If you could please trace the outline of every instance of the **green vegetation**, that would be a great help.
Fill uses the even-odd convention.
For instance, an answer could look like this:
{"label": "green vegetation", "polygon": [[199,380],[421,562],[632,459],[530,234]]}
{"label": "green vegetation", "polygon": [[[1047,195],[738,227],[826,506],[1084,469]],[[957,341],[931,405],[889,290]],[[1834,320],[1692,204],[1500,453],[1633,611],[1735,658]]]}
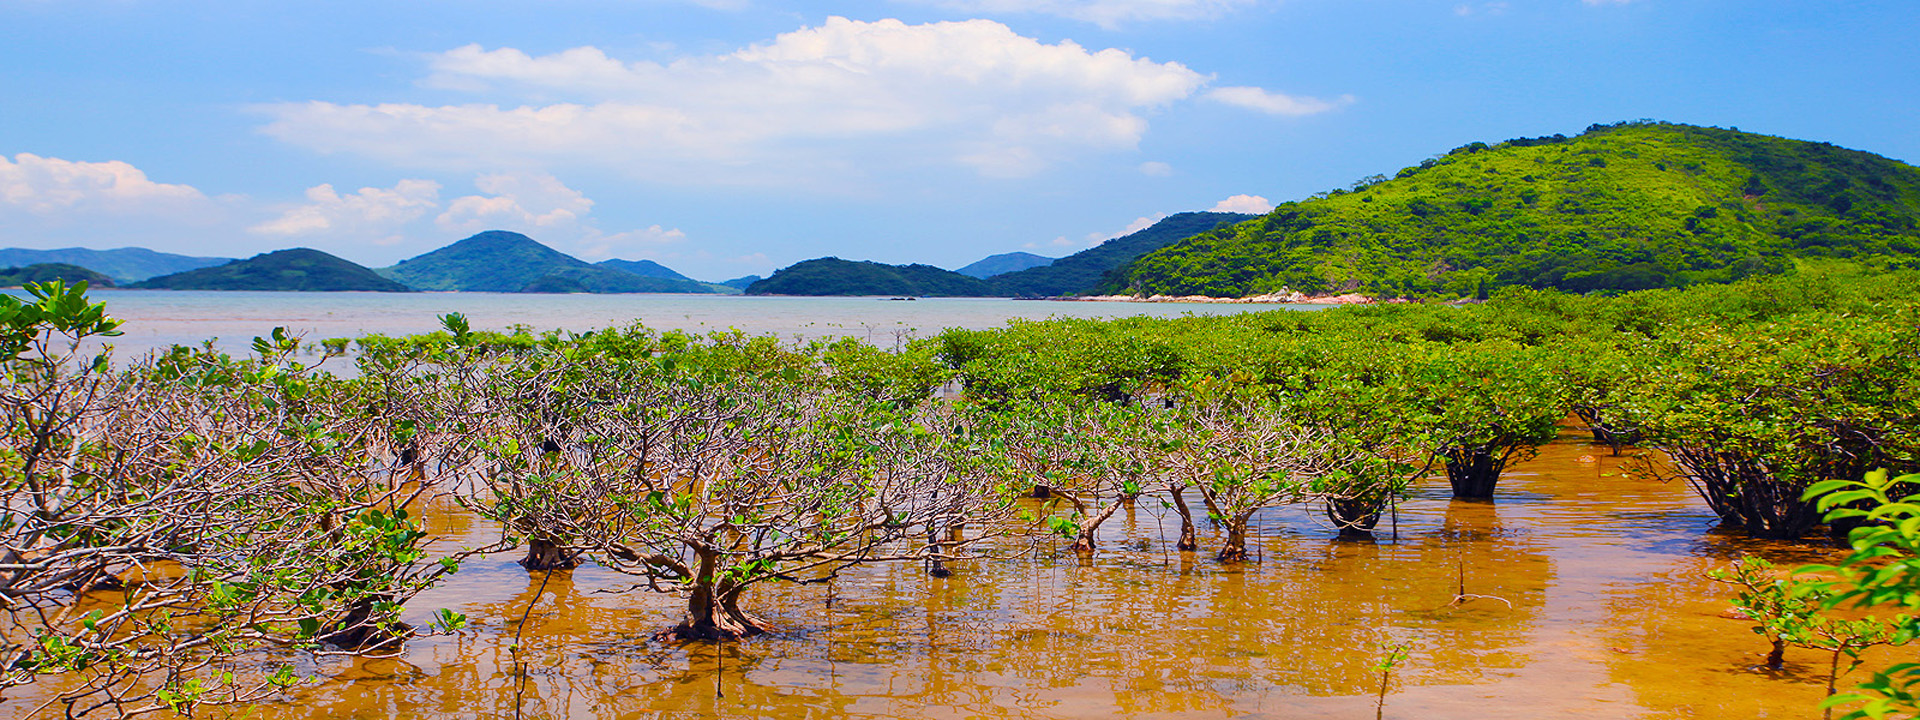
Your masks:
{"label": "green vegetation", "polygon": [[745,289],[751,295],[788,295],[977,296],[988,295],[986,282],[928,265],[893,265],[828,257],[804,261],[776,271],[771,277],[753,283]]}
{"label": "green vegetation", "polygon": [[113,279],[107,276],[80,266],[62,263],[41,263],[22,267],[13,267],[0,269],[0,287],[9,286],[23,286],[29,283],[61,282],[66,283],[87,283],[96,288],[110,288],[115,286]]}
{"label": "green vegetation", "polygon": [[96,250],[78,247],[48,250],[17,248],[0,249],[0,266],[25,266],[44,263],[59,263],[79,266],[110,276],[120,285],[160,276],[229,263],[233,258],[198,257],[158,252],[144,248],[131,247],[108,250]]}
{"label": "green vegetation", "polygon": [[296,248],[268,253],[222,265],[149,279],[129,286],[141,289],[202,290],[325,291],[409,292],[411,288],[380,276],[370,269],[320,251],[306,248]]}
{"label": "green vegetation", "polygon": [[645,277],[696,282],[692,279],[651,260],[640,260],[636,261],[620,259],[609,259],[593,264],[599,267],[606,267]]}
{"label": "green vegetation", "polygon": [[[1827,585],[1776,584],[1765,566],[1749,562],[1727,576],[1746,590],[1739,601],[1774,647],[1820,649],[1836,684],[1863,647],[1912,641],[1917,528],[1911,485],[1887,478],[1920,471],[1920,304],[1910,296],[1920,272],[1880,274],[1796,273],[1679,290],[1584,296],[1512,286],[1475,305],[1406,304],[1165,319],[1018,321],[995,331],[952,330],[887,352],[849,339],[798,345],[736,333],[659,333],[638,326],[585,333],[477,333],[457,314],[428,336],[360,338],[348,379],[293,361],[302,343],[277,331],[243,361],[183,347],[116,371],[106,355],[81,362],[79,341],[118,329],[101,308],[64,286],[30,286],[33,302],[0,297],[0,327],[11,350],[0,483],[8,507],[36,508],[0,524],[7,598],[30,608],[0,630],[5,683],[47,683],[51,694],[114,697],[122,710],[246,701],[278,693],[315,654],[392,650],[415,632],[398,621],[407,601],[451,573],[467,553],[522,552],[527,571],[544,573],[586,562],[636,578],[630,590],[674,593],[685,614],[660,637],[720,642],[765,634],[778,622],[754,612],[756,585],[827,582],[863,562],[918,562],[944,577],[986,560],[1011,563],[1061,537],[1084,564],[1137,556],[1141,548],[1101,549],[1102,523],[1147,502],[1179,513],[1178,551],[1201,551],[1196,513],[1221,529],[1209,550],[1219,563],[1257,562],[1262,513],[1309,507],[1338,542],[1368,542],[1412,486],[1448,477],[1456,496],[1498,503],[1505,464],[1533,452],[1574,415],[1603,418],[1621,443],[1641,442],[1643,471],[1691,483],[1731,530],[1785,539],[1811,530],[1810,512],[1850,530],[1853,557],[1822,572]],[[414,511],[427,502],[456,505],[499,530],[500,543],[432,561],[424,548],[447,546]],[[1860,714],[1912,712],[1916,665],[1895,662],[1838,702],[1858,702]],[[154,556],[189,570],[163,582],[124,582]],[[1822,614],[1849,604],[1906,613],[1883,621]],[[74,611],[77,595],[101,604],[102,614]],[[322,362],[344,355],[347,341],[328,341]],[[933,390],[958,380],[964,392],[941,398]]]}
{"label": "green vegetation", "polygon": [[1103,292],[1244,296],[1288,289],[1311,293],[1357,291],[1376,296],[1471,297],[1512,285],[1577,292],[1638,290],[1725,282],[1836,260],[1868,267],[1910,267],[1920,249],[1920,169],[1869,153],[1724,129],[1642,121],[1592,127],[1578,137],[1523,138],[1496,144],[1471,143],[1388,177],[1378,175],[1304,201],[1283,204],[1264,217],[1203,234],[1141,257],[1104,283]]}
{"label": "green vegetation", "polygon": [[980,279],[984,279],[1003,274],[1051,264],[1055,259],[1024,252],[1013,252],[993,255],[959,268],[954,272]]}
{"label": "green vegetation", "polygon": [[690,280],[643,276],[621,269],[592,265],[538,243],[525,235],[503,231],[486,231],[379,271],[383,275],[419,290],[434,291],[525,292],[563,293],[574,292],[605,293],[716,293],[716,289]]}

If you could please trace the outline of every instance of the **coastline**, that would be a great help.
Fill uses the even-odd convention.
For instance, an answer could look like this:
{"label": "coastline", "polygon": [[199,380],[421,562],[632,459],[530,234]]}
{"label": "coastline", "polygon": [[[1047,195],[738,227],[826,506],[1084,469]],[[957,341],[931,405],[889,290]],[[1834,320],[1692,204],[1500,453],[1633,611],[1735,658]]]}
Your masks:
{"label": "coastline", "polygon": [[1091,302],[1174,303],[1235,304],[1261,304],[1364,305],[1385,302],[1406,302],[1401,299],[1380,300],[1356,293],[1347,293],[1332,295],[1312,296],[1297,292],[1263,294],[1239,298],[1221,298],[1198,295],[1175,296],[1167,295],[1140,296],[1124,295],[1100,295],[1048,298],[1056,301]]}

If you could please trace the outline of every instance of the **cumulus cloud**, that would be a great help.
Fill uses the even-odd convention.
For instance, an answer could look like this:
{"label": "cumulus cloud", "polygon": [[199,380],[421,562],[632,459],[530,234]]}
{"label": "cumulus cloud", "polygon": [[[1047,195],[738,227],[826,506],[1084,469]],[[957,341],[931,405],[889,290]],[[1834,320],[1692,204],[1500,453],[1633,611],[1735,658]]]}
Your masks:
{"label": "cumulus cloud", "polygon": [[1273,211],[1274,206],[1267,198],[1255,195],[1238,194],[1221,201],[1211,208],[1211,212],[1223,212],[1263,214]]}
{"label": "cumulus cloud", "polygon": [[584,259],[595,261],[614,257],[631,258],[634,254],[652,255],[659,246],[680,242],[686,238],[686,234],[678,228],[668,229],[656,224],[643,229],[610,234],[603,234],[597,231],[591,232],[578,243],[580,249],[578,255]]}
{"label": "cumulus cloud", "polygon": [[137,167],[122,161],[92,162],[72,161],[20,152],[12,160],[0,155],[0,203],[38,215],[95,212],[123,214],[167,213],[200,209],[210,205],[209,199],[200,190],[187,185],[156,183]]}
{"label": "cumulus cloud", "polygon": [[439,183],[428,180],[402,179],[392,188],[363,187],[354,193],[342,195],[329,183],[309,188],[304,195],[309,202],[284,209],[277,218],[249,227],[250,232],[263,235],[296,236],[338,232],[389,233],[438,207]]}
{"label": "cumulus cloud", "polygon": [[1271,92],[1257,87],[1236,86],[1216,88],[1207,93],[1207,98],[1223,103],[1273,115],[1290,116],[1302,116],[1327,112],[1350,104],[1355,100],[1351,95],[1332,100],[1301,96],[1294,96]]}
{"label": "cumulus cloud", "polygon": [[[535,57],[515,48],[486,49],[474,44],[431,56],[425,85],[472,95],[477,102],[453,105],[288,103],[258,107],[269,118],[263,133],[320,152],[350,152],[410,166],[443,168],[536,167],[561,161],[612,167],[646,178],[673,182],[808,183],[830,174],[857,175],[879,166],[924,166],[929,160],[971,167],[983,175],[1030,175],[1078,153],[1132,150],[1147,130],[1149,112],[1199,93],[1212,79],[1177,62],[1157,62],[1115,49],[1091,50],[1069,41],[1046,44],[988,20],[909,25],[897,20],[864,22],[835,18],[732,53],[665,62],[625,62],[590,46]],[[1225,97],[1266,110],[1284,100],[1295,115],[1332,105],[1240,87]]]}
{"label": "cumulus cloud", "polygon": [[1110,29],[1131,23],[1177,20],[1192,20],[1218,17],[1238,8],[1254,4],[1253,0],[923,0],[923,4],[931,4],[971,14],[1047,14],[1091,23]]}
{"label": "cumulus cloud", "polygon": [[435,224],[445,230],[474,232],[489,229],[535,230],[574,225],[590,212],[594,203],[582,193],[569,187],[549,173],[499,173],[482,175],[475,180],[475,187],[489,195],[472,195],[460,197],[449,203],[447,210],[436,218]]}

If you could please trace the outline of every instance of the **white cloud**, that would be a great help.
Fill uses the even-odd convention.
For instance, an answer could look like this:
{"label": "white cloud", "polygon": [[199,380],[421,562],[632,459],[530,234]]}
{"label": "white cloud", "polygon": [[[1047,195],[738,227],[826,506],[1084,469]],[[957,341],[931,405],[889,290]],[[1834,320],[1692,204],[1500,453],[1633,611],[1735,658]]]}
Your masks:
{"label": "white cloud", "polygon": [[330,183],[309,188],[305,194],[309,203],[284,209],[277,218],[252,226],[249,231],[257,234],[291,236],[344,232],[391,232],[438,207],[439,183],[428,180],[402,179],[391,189],[364,187],[352,194],[340,195]]}
{"label": "white cloud", "polygon": [[594,230],[580,241],[578,256],[591,261],[617,257],[632,259],[634,254],[651,254],[660,246],[680,242],[686,238],[686,234],[677,228],[666,229],[656,224],[644,229],[604,235]]}
{"label": "white cloud", "polygon": [[1067,40],[1053,45],[1018,35],[1004,25],[986,20],[909,25],[896,20],[864,22],[835,18],[732,53],[665,62],[623,62],[589,46],[537,57],[512,48],[463,47],[430,57],[429,86],[471,94],[487,101],[453,105],[294,103],[260,106],[271,119],[262,132],[313,151],[357,153],[404,165],[443,168],[536,167],[562,161],[613,167],[641,177],[674,182],[815,183],[823,176],[858,176],[878,166],[922,166],[929,160],[971,167],[985,175],[1030,175],[1076,153],[1133,150],[1148,128],[1147,111],[1189,98],[1211,79],[1176,62],[1155,62],[1117,49],[1090,50]]}
{"label": "white cloud", "polygon": [[568,187],[552,175],[545,173],[495,173],[476,178],[475,187],[489,195],[473,195],[460,197],[449,203],[447,210],[436,218],[435,224],[446,230],[473,232],[490,229],[536,230],[574,225],[590,212],[594,203],[580,192]]}
{"label": "white cloud", "polygon": [[1173,167],[1168,163],[1156,161],[1148,161],[1141,164],[1138,168],[1141,173],[1149,176],[1158,177],[1162,177],[1171,176],[1174,172]]}
{"label": "white cloud", "polygon": [[1293,96],[1272,92],[1256,87],[1237,86],[1216,88],[1207,93],[1207,98],[1223,103],[1275,115],[1302,116],[1327,112],[1352,103],[1355,99],[1349,95],[1333,100],[1301,96]]}
{"label": "white cloud", "polygon": [[1263,214],[1273,211],[1274,206],[1267,198],[1255,195],[1238,194],[1221,201],[1211,208],[1211,212],[1225,212]]}
{"label": "white cloud", "polygon": [[0,202],[38,215],[77,214],[96,212],[131,214],[190,212],[210,207],[210,201],[202,192],[192,186],[152,182],[140,169],[121,161],[94,162],[72,161],[20,152],[11,161],[0,155]]}
{"label": "white cloud", "polygon": [[922,0],[928,3],[972,14],[1048,14],[1087,22],[1111,29],[1126,24],[1143,22],[1204,19],[1218,17],[1237,8],[1254,4],[1254,0]]}

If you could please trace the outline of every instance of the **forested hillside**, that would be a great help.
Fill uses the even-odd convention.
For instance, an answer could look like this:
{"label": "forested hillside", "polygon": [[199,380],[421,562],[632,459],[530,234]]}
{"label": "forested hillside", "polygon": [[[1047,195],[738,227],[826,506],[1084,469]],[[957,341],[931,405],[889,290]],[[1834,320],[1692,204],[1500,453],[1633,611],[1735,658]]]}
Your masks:
{"label": "forested hillside", "polygon": [[986,282],[936,267],[921,264],[893,265],[864,261],[850,261],[830,256],[801,262],[775,272],[771,277],[753,283],[745,289],[749,295],[798,295],[819,296],[842,295],[945,296],[987,296]]}
{"label": "forested hillside", "polygon": [[1288,289],[1314,293],[1356,290],[1378,296],[1469,296],[1508,284],[1582,292],[1643,289],[1729,281],[1835,257],[1875,267],[1911,267],[1920,248],[1920,169],[1881,156],[1834,146],[1723,129],[1640,121],[1592,127],[1577,137],[1522,138],[1496,144],[1472,143],[1388,177],[1375,176],[1304,201],[1283,204],[1263,217],[1203,234],[1141,257],[1103,283],[1103,292],[1241,296]]}
{"label": "forested hillside", "polygon": [[144,289],[198,290],[314,291],[354,291],[409,292],[409,287],[378,275],[372,270],[321,251],[307,248],[295,248],[267,253],[221,265],[152,278],[129,287]]}

